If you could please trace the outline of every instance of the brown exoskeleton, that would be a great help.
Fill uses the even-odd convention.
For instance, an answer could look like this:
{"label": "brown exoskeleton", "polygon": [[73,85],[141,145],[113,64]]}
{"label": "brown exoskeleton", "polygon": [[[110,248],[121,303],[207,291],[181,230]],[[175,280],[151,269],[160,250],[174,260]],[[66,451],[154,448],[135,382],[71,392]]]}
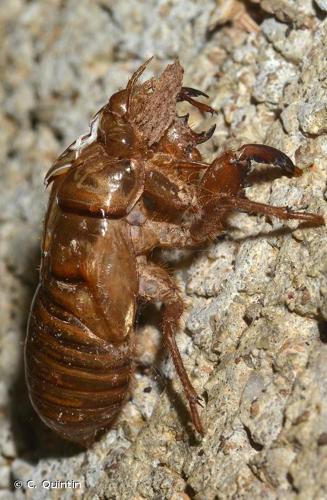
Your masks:
{"label": "brown exoskeleton", "polygon": [[125,89],[113,95],[92,121],[90,134],[77,140],[59,157],[46,176],[46,182],[52,186],[43,239],[40,281],[32,306],[25,349],[26,377],[32,404],[43,421],[65,438],[82,443],[90,443],[99,431],[110,426],[126,398],[133,372],[134,348],[134,326],[137,303],[141,301],[162,301],[162,338],[172,358],[190,407],[192,420],[197,432],[204,433],[198,411],[199,398],[188,377],[175,340],[175,335],[184,306],[174,281],[164,269],[152,263],[148,256],[154,248],[193,248],[210,240],[224,229],[229,214],[235,210],[274,216],[283,219],[298,219],[314,224],[324,224],[323,218],[317,214],[292,211],[285,207],[275,207],[250,201],[241,194],[253,160],[278,166],[284,174],[300,175],[300,171],[284,153],[265,145],[247,144],[235,151],[227,151],[209,164],[204,163],[196,146],[211,137],[214,129],[197,134],[188,126],[187,118],[176,115],[176,102],[185,100],[203,112],[213,112],[212,108],[194,98],[206,95],[197,90],[182,86],[183,69],[178,61],[167,67],[162,74],[141,84],[139,80],[147,62],[134,74]]}

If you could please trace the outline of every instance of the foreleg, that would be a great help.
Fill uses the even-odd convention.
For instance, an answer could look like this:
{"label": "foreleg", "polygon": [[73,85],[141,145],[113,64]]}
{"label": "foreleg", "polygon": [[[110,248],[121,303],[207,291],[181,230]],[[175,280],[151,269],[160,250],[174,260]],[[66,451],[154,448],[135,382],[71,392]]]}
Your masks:
{"label": "foreleg", "polygon": [[195,224],[191,232],[195,234],[200,223],[208,224],[218,217],[223,218],[228,213],[235,210],[275,216],[281,219],[294,219],[303,220],[313,224],[325,224],[321,215],[292,211],[285,207],[275,207],[250,201],[244,198],[241,193],[245,185],[246,179],[250,171],[251,160],[261,163],[274,165],[280,168],[285,175],[301,175],[302,173],[285,154],[278,150],[268,146],[252,144],[248,144],[241,147],[235,152],[227,152],[213,162],[204,174],[199,187],[198,198],[201,209],[201,217]]}
{"label": "foreleg", "polygon": [[271,164],[280,168],[285,174],[301,176],[302,171],[294,165],[291,159],[286,154],[279,150],[270,146],[255,144],[247,144],[242,146],[235,152],[233,161],[237,164],[241,164],[243,162],[248,165],[253,160],[259,163],[266,164]]}
{"label": "foreleg", "polygon": [[228,151],[219,157],[209,166],[202,179],[199,188],[199,197],[203,205],[207,201],[213,196],[222,195],[238,195],[244,187],[246,183],[246,179],[251,169],[251,161],[253,160],[259,163],[267,164],[271,164],[280,168],[284,174],[291,175],[301,175],[301,171],[295,166],[289,157],[277,149],[263,145],[248,144],[243,146],[236,151]]}
{"label": "foreleg", "polygon": [[[234,211],[239,211],[274,216],[280,219],[289,220],[294,219],[301,220],[313,225],[321,225],[325,223],[323,217],[318,214],[290,210],[288,207],[277,207],[251,201],[241,195],[251,166],[251,159],[259,162],[272,164],[279,167],[283,173],[290,175],[301,175],[301,172],[284,153],[274,148],[262,145],[247,144],[235,152],[227,152],[218,158],[210,165],[199,162],[180,162],[180,168],[194,170],[206,169],[193,201],[190,191],[186,197],[187,203],[179,205],[180,201],[175,192],[171,190],[171,196],[165,195],[176,211],[186,209],[186,215],[181,223],[177,224],[147,220],[142,226],[132,227],[132,232],[135,250],[138,255],[147,253],[155,247],[170,248],[193,248],[202,244],[215,237],[225,229],[228,215]],[[159,192],[161,188],[158,181],[153,189]]]}
{"label": "foreleg", "polygon": [[212,114],[216,113],[216,111],[211,107],[201,102],[197,101],[192,97],[197,97],[202,96],[206,98],[210,97],[209,96],[203,92],[199,90],[188,87],[182,87],[177,99],[177,101],[186,101],[188,102],[195,107],[199,109],[202,113],[208,112]]}

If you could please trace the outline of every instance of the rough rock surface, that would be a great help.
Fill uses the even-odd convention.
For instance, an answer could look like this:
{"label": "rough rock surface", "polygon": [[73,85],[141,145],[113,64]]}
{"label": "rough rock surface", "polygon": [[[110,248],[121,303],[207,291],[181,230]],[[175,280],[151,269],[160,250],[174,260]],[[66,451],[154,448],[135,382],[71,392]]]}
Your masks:
{"label": "rough rock surface", "polygon": [[[325,213],[327,164],[327,63],[325,55],[327,2],[320,0],[250,0],[245,6],[259,25],[258,32],[246,32],[247,23],[217,24],[221,2],[210,0],[148,0],[113,1],[12,0],[4,4],[0,14],[1,64],[0,277],[1,336],[0,341],[0,499],[27,498],[189,499],[242,498],[322,499],[327,497],[327,263],[326,228],[300,228],[296,222],[288,223],[242,214],[232,215],[230,232],[203,251],[188,255],[173,255],[170,261],[188,307],[177,339],[188,371],[205,404],[202,414],[207,433],[202,441],[193,434],[180,384],[165,353],[155,354],[160,337],[155,323],[139,327],[141,369],[137,374],[132,394],[114,428],[86,452],[64,442],[45,429],[31,409],[24,384],[22,351],[29,306],[37,281],[40,236],[47,195],[41,182],[52,160],[79,135],[87,130],[88,120],[115,90],[125,85],[132,71],[151,55],[158,56],[144,76],[149,77],[178,55],[186,71],[186,84],[207,91],[218,113],[216,134],[204,153],[211,159],[218,150],[246,142],[263,142],[286,151],[306,173],[299,179],[265,177],[246,190],[249,199]],[[41,481],[79,480],[80,488],[47,489]],[[193,112],[192,122],[204,128],[201,116]]]}

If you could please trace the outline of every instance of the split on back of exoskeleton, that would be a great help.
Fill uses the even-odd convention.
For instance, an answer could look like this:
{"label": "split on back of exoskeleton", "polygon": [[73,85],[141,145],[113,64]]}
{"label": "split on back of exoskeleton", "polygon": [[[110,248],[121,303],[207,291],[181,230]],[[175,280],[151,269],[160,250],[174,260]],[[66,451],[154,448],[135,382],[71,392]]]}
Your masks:
{"label": "split on back of exoskeleton", "polygon": [[110,424],[124,402],[132,373],[133,355],[133,328],[137,301],[161,301],[163,305],[161,326],[164,343],[171,356],[189,404],[193,424],[198,432],[204,433],[198,410],[199,398],[189,379],[174,337],[184,308],[174,280],[164,269],[151,261],[151,251],[155,248],[194,248],[211,240],[226,227],[229,214],[235,210],[306,221],[312,224],[323,224],[321,215],[261,204],[247,200],[243,195],[243,189],[253,161],[274,165],[287,175],[301,175],[300,171],[283,152],[265,145],[247,144],[235,151],[226,151],[210,164],[205,163],[197,146],[212,136],[214,128],[198,133],[190,128],[187,115],[179,116],[176,110],[177,102],[186,101],[203,113],[215,113],[212,108],[197,98],[208,96],[199,90],[182,86],[183,70],[178,60],[168,66],[159,77],[141,82],[141,76],[147,66],[148,60],[134,73],[126,88],[114,94],[93,118],[89,133],[80,137],[58,158],[47,174],[46,181],[52,188],[45,225],[40,284],[31,312],[26,348],[26,372],[32,400],[35,408],[46,423],[66,438],[85,443]]}
{"label": "split on back of exoskeleton", "polygon": [[[198,202],[202,205],[217,203],[221,208],[233,206],[234,210],[250,211],[250,205],[244,202],[244,197],[240,195],[251,166],[251,161],[276,165],[285,175],[298,175],[302,173],[283,152],[268,146],[257,144],[246,144],[236,151],[228,151],[209,164],[204,163],[196,146],[201,143],[210,139],[214,132],[215,126],[211,127],[207,132],[197,133],[188,126],[188,115],[179,118],[177,131],[172,117],[176,115],[176,103],[184,100],[195,106],[202,112],[216,113],[213,109],[205,103],[197,101],[195,97],[209,97],[204,92],[181,85],[183,70],[178,61],[167,67],[162,76],[167,72],[167,79],[151,79],[140,85],[140,79],[147,66],[153,58],[149,58],[133,75],[124,89],[114,94],[106,105],[99,110],[91,121],[90,132],[80,137],[66,149],[54,163],[46,176],[45,181],[47,185],[58,175],[66,174],[72,165],[85,167],[85,163],[77,161],[84,149],[96,142],[101,143],[114,161],[121,158],[149,158],[149,169],[142,165],[142,170],[150,172],[153,178],[153,164],[158,165],[156,153],[162,153],[161,148],[167,157],[159,157],[159,167],[167,173],[166,165],[184,170],[207,170],[199,183]],[[287,209],[274,211],[277,218],[297,218],[319,224],[323,221],[320,216],[313,214],[295,213]],[[169,134],[182,135],[183,141],[169,141]],[[257,212],[260,207],[257,203],[252,205],[253,212]],[[99,162],[93,162],[93,168],[98,168]],[[274,215],[272,208],[268,214]],[[175,80],[180,80],[180,86]],[[153,98],[156,92],[157,99]],[[235,200],[241,198],[242,202]]]}

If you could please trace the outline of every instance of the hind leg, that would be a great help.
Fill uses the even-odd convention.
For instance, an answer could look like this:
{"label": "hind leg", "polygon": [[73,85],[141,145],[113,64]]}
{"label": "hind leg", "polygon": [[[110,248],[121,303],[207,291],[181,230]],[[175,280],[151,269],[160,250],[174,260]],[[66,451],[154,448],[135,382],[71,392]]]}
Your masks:
{"label": "hind leg", "polygon": [[183,311],[183,302],[177,291],[177,287],[172,278],[161,267],[151,264],[140,266],[139,270],[140,274],[140,296],[145,300],[151,302],[162,301],[162,315],[161,326],[164,343],[172,358],[177,373],[183,386],[184,392],[189,404],[190,408],[193,425],[200,434],[203,434],[203,429],[197,406],[201,401],[190,381],[182,360],[178,347],[176,343],[175,334],[177,330],[179,321]]}

